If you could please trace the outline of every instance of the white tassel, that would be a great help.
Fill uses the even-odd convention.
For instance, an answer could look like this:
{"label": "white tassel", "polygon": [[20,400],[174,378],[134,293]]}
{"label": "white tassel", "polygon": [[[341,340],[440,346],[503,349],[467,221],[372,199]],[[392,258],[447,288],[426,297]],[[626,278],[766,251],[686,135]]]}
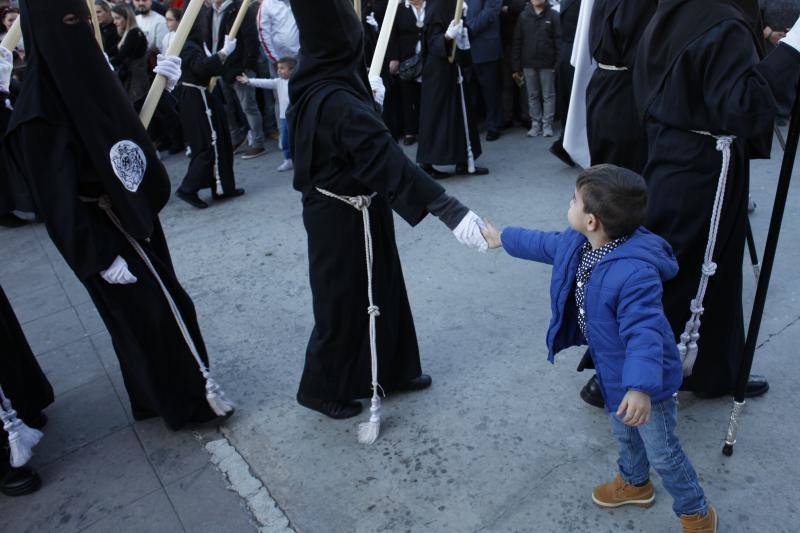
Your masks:
{"label": "white tassel", "polygon": [[4,430],[8,433],[8,439],[10,450],[10,463],[12,467],[20,467],[25,465],[33,456],[33,447],[37,445],[43,436],[41,431],[28,427],[23,421],[19,419],[9,400],[5,398],[3,405],[2,417]]}
{"label": "white tassel", "polygon": [[379,397],[376,393],[371,400],[370,414],[371,412],[370,418],[368,422],[359,424],[358,433],[358,439],[361,444],[373,444],[377,439],[380,433],[381,418],[380,406],[381,402]]}
{"label": "white tassel", "polygon": [[235,410],[235,406],[231,401],[227,399],[222,389],[213,379],[208,372],[204,372],[204,376],[206,380],[206,395],[207,401],[212,410],[219,416],[225,416],[231,413]]}
{"label": "white tassel", "polygon": [[221,182],[219,178],[217,178],[216,183],[216,188],[215,190],[217,195],[222,195],[224,191],[223,190]]}

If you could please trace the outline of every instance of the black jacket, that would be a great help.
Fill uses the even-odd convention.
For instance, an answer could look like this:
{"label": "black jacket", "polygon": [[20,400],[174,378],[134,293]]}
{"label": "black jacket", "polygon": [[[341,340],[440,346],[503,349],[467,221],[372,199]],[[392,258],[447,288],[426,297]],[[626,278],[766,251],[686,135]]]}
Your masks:
{"label": "black jacket", "polygon": [[574,42],[581,2],[581,0],[562,0],[560,14],[560,18],[562,37],[562,42],[570,44]]}
{"label": "black jacket", "polygon": [[[224,68],[221,78],[228,83],[235,83],[235,77],[246,70],[255,70],[259,56],[259,45],[256,24],[256,11],[259,5],[254,2],[249,8],[237,35],[237,45],[235,51],[224,61]],[[224,45],[224,38],[229,32],[238,13],[242,0],[235,0],[223,13],[219,29],[217,47],[212,50],[212,37],[213,9],[207,9],[204,15],[206,28],[205,37],[208,48],[213,52],[219,51]]]}
{"label": "black jacket", "polygon": [[511,63],[513,72],[518,72],[525,68],[554,68],[558,59],[561,45],[561,35],[559,15],[546,4],[542,13],[537,14],[531,5],[527,6],[518,19],[513,38]]}
{"label": "black jacket", "polygon": [[423,37],[423,28],[417,27],[417,20],[414,13],[413,7],[406,8],[404,4],[400,4],[398,8],[392,31],[391,38],[387,52],[388,60],[394,60],[403,61],[415,55],[417,43],[421,41]]}
{"label": "black jacket", "polygon": [[500,21],[501,41],[504,49],[511,46],[513,39],[514,30],[516,26],[519,16],[525,8],[529,4],[528,0],[503,0],[502,5],[505,10],[500,12]]}

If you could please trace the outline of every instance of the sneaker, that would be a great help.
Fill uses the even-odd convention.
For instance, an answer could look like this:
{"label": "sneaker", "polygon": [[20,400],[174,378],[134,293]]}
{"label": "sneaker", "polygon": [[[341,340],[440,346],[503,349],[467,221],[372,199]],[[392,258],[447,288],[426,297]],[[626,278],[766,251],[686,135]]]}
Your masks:
{"label": "sneaker", "polygon": [[279,172],[283,172],[293,170],[293,161],[290,159],[286,159],[282,164],[277,167],[277,171]]}
{"label": "sneaker", "polygon": [[553,137],[554,134],[552,126],[546,125],[543,128],[543,137]]}
{"label": "sneaker", "polygon": [[536,137],[541,135],[541,131],[540,129],[535,127],[531,127],[527,132],[526,136],[531,137]]}
{"label": "sneaker", "polygon": [[255,158],[259,157],[265,154],[266,150],[262,147],[252,147],[243,153],[241,157],[243,160]]}
{"label": "sneaker", "polygon": [[629,504],[637,505],[641,507],[650,507],[654,501],[654,489],[652,483],[648,480],[646,484],[640,487],[626,483],[618,473],[614,480],[608,483],[597,486],[593,489],[592,496],[594,503],[602,507],[609,508],[614,508]]}
{"label": "sneaker", "polygon": [[715,509],[709,504],[706,516],[698,514],[694,515],[684,515],[680,517],[680,521],[683,528],[683,533],[716,533],[718,530],[718,518]]}

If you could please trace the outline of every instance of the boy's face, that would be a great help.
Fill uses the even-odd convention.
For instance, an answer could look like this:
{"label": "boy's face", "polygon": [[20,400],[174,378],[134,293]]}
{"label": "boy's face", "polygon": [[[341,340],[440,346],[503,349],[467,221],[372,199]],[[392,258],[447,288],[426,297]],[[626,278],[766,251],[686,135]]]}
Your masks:
{"label": "boy's face", "polygon": [[576,188],[571,199],[569,209],[567,214],[568,222],[573,229],[585,235],[587,232],[592,230],[596,225],[596,220],[594,215],[585,213],[582,195],[580,189]]}
{"label": "boy's face", "polygon": [[280,78],[286,80],[287,80],[291,77],[292,69],[289,64],[285,63],[279,63],[277,66],[277,73]]}

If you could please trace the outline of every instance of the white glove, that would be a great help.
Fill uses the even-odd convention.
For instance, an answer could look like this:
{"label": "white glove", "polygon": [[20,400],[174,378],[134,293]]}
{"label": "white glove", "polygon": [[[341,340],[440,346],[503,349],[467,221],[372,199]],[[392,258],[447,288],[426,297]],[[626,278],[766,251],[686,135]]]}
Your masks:
{"label": "white glove", "polygon": [[453,232],[457,240],[461,243],[469,247],[477,250],[481,252],[486,252],[489,247],[480,230],[483,222],[477,214],[470,210],[468,213],[461,221]]}
{"label": "white glove", "polygon": [[375,101],[378,105],[383,106],[385,95],[385,88],[382,80],[380,76],[370,76],[369,79],[370,84],[373,95]]}
{"label": "white glove", "polygon": [[100,272],[101,277],[109,284],[132,284],[138,281],[136,277],[129,271],[127,263],[122,257],[117,256],[111,266],[106,270]]}
{"label": "white glove", "polygon": [[379,29],[379,25],[377,21],[374,16],[374,12],[371,12],[365,19],[366,23],[373,27],[376,31],[377,30]]}
{"label": "white glove", "polygon": [[784,38],[780,42],[784,43],[794,48],[795,50],[800,51],[800,17],[793,27],[789,30]]}
{"label": "white glove", "polygon": [[452,20],[445,33],[445,38],[449,40],[454,40],[460,35],[463,28],[463,23],[460,19],[458,22]]}
{"label": "white glove", "polygon": [[457,48],[461,50],[469,50],[471,46],[469,41],[468,30],[466,27],[462,27],[462,30],[455,40]]}
{"label": "white glove", "polygon": [[4,47],[0,47],[0,92],[7,94],[9,93],[10,81],[13,68],[13,54]]}
{"label": "white glove", "polygon": [[468,5],[467,0],[464,0],[463,3],[462,15],[463,17],[467,17],[468,9]]}
{"label": "white glove", "polygon": [[227,57],[231,55],[234,51],[236,49],[237,39],[226,36],[224,44],[222,48],[219,52],[223,54],[223,55]]}
{"label": "white glove", "polygon": [[182,74],[181,67],[181,58],[177,56],[169,56],[161,54],[158,54],[157,59],[157,64],[152,71],[156,74],[165,76],[167,80],[167,84],[166,89],[171,92],[175,87]]}

